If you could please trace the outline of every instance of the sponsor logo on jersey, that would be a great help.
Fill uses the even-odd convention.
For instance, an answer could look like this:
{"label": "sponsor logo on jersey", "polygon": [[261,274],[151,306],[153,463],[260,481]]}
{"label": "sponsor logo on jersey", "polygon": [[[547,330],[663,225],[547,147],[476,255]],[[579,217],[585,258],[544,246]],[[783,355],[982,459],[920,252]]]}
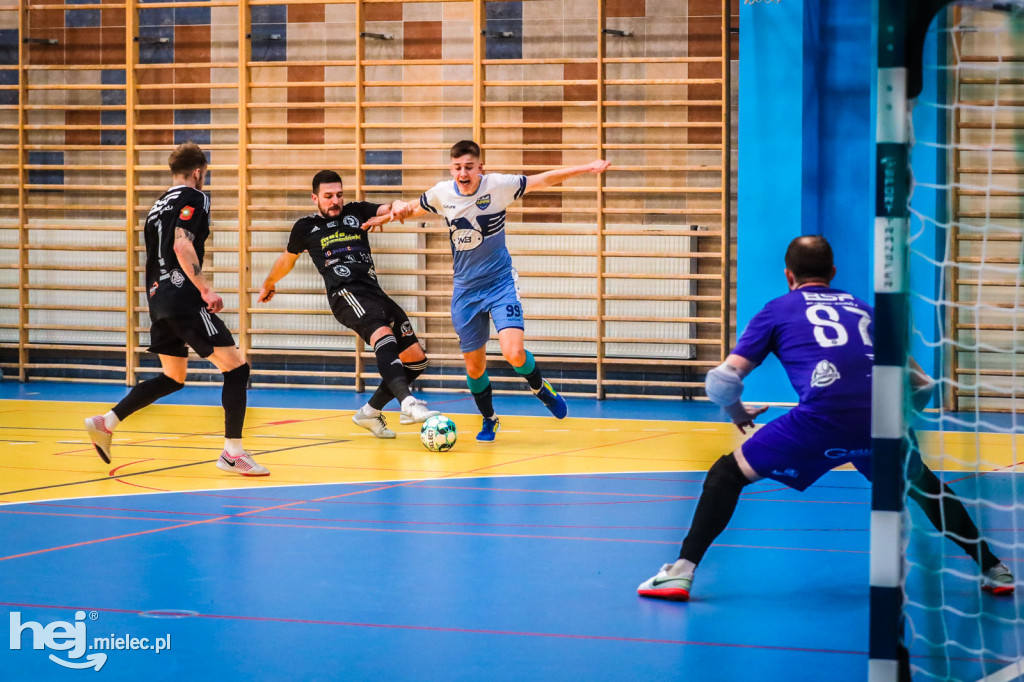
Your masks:
{"label": "sponsor logo on jersey", "polygon": [[824,453],[824,457],[831,459],[839,459],[847,457],[861,457],[870,456],[872,452],[871,448],[863,449],[848,450],[840,448],[829,448]]}
{"label": "sponsor logo on jersey", "polygon": [[159,281],[157,281],[153,283],[149,289],[148,294],[148,295],[151,299],[155,294],[157,290],[159,285]]}
{"label": "sponsor logo on jersey", "polygon": [[319,225],[314,225],[314,226],[311,231],[311,234],[316,232],[320,230],[320,229]]}
{"label": "sponsor logo on jersey", "polygon": [[186,206],[181,209],[179,216],[180,220],[190,220],[194,213],[194,208],[190,206]]}
{"label": "sponsor logo on jersey", "polygon": [[404,321],[401,326],[401,336],[406,337],[413,335],[413,331],[410,321]]}
{"label": "sponsor logo on jersey", "polygon": [[331,259],[325,261],[325,266],[331,266],[339,262],[340,259]]}
{"label": "sponsor logo on jersey", "polygon": [[337,221],[331,221],[325,224],[328,229],[335,228],[339,225]]}
{"label": "sponsor logo on jersey", "polygon": [[339,277],[343,278],[347,278],[351,276],[351,271],[348,267],[341,265],[335,265],[333,268],[333,272]]}
{"label": "sponsor logo on jersey", "polygon": [[343,217],[342,224],[347,227],[354,228],[360,228],[360,223],[357,217],[351,214]]}
{"label": "sponsor logo on jersey", "polygon": [[822,303],[827,302],[836,302],[847,303],[851,302],[855,299],[851,294],[845,293],[826,293],[803,291],[802,294],[806,302]]}
{"label": "sponsor logo on jersey", "polygon": [[370,267],[367,274],[374,280],[377,280],[377,275],[373,267]]}
{"label": "sponsor logo on jersey", "polygon": [[811,382],[811,387],[826,387],[832,385],[841,378],[839,371],[832,363],[827,360],[822,360],[816,366],[812,373]]}
{"label": "sponsor logo on jersey", "polygon": [[320,245],[322,249],[333,244],[336,244],[358,240],[362,237],[361,233],[357,234],[333,233],[322,238]]}
{"label": "sponsor logo on jersey", "polygon": [[799,476],[799,471],[793,468],[787,468],[783,470],[775,469],[770,472],[774,476],[797,479]]}
{"label": "sponsor logo on jersey", "polygon": [[478,209],[483,210],[489,207],[491,203],[491,195],[487,194],[477,199],[475,203]]}
{"label": "sponsor logo on jersey", "polygon": [[180,270],[175,269],[171,273],[170,279],[173,285],[179,288],[184,284],[185,278],[183,274]]}
{"label": "sponsor logo on jersey", "polygon": [[478,230],[469,228],[455,229],[451,233],[451,239],[456,251],[466,251],[474,249],[483,244],[483,234]]}

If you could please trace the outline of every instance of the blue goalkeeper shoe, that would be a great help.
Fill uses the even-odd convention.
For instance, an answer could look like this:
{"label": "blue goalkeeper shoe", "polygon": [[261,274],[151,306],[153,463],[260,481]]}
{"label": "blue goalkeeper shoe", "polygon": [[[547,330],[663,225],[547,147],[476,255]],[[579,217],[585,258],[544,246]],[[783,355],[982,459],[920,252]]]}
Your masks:
{"label": "blue goalkeeper shoe", "polygon": [[484,442],[494,442],[496,434],[500,429],[500,424],[499,420],[496,416],[492,418],[484,418],[481,429],[476,438],[477,441]]}
{"label": "blue goalkeeper shoe", "polygon": [[566,417],[568,413],[568,408],[564,399],[556,392],[548,381],[544,380],[541,389],[534,394],[544,403],[544,404],[551,413],[558,419],[562,419]]}

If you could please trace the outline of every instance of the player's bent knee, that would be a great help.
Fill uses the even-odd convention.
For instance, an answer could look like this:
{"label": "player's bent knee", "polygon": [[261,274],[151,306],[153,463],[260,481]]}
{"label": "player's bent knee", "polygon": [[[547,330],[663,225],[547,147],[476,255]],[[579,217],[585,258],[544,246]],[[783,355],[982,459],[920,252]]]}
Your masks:
{"label": "player's bent knee", "polygon": [[740,468],[734,454],[730,453],[719,458],[709,470],[703,486],[704,490],[715,489],[730,489],[737,490],[743,488],[751,482]]}
{"label": "player's bent knee", "polygon": [[526,353],[524,348],[520,347],[516,349],[511,349],[507,351],[503,348],[502,351],[504,359],[511,365],[514,367],[521,367],[526,361]]}

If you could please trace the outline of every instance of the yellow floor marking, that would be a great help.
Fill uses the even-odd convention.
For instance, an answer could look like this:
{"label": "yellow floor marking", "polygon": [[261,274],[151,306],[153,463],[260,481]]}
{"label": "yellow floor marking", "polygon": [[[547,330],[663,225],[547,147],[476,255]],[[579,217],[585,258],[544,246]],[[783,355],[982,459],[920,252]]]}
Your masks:
{"label": "yellow floor marking", "polygon": [[[85,403],[25,401],[3,401],[3,408],[19,411],[0,414],[0,435],[9,439],[34,438],[16,450],[0,448],[0,501],[9,502],[164,491],[183,491],[371,481],[390,481],[478,476],[685,471],[703,471],[722,454],[734,450],[744,437],[729,423],[662,421],[654,428],[649,420],[625,420],[502,416],[506,426],[494,443],[479,443],[473,438],[479,421],[475,415],[451,415],[462,435],[452,452],[430,453],[419,442],[419,424],[399,426],[397,414],[388,414],[399,439],[377,439],[364,430],[351,431],[351,413],[311,409],[249,408],[244,436],[248,448],[273,473],[267,478],[249,479],[218,470],[213,464],[220,453],[224,414],[216,407],[154,405],[119,426],[111,465],[104,464],[86,438],[66,440],[82,433],[83,419],[108,406]],[[974,471],[980,456],[974,444],[981,443],[983,471],[1009,465],[1018,444],[1009,435],[923,432],[919,435],[927,458],[934,463],[943,451],[945,469]],[[323,433],[307,433],[314,423]]]}

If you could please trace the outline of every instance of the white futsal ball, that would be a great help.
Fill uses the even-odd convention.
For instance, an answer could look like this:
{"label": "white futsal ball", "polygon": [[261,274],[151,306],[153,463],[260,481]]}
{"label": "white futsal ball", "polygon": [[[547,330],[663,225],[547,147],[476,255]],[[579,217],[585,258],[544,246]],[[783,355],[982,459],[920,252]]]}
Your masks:
{"label": "white futsal ball", "polygon": [[423,445],[429,450],[436,452],[442,452],[452,449],[457,439],[457,432],[455,422],[443,415],[436,415],[430,417],[423,422],[420,435]]}

